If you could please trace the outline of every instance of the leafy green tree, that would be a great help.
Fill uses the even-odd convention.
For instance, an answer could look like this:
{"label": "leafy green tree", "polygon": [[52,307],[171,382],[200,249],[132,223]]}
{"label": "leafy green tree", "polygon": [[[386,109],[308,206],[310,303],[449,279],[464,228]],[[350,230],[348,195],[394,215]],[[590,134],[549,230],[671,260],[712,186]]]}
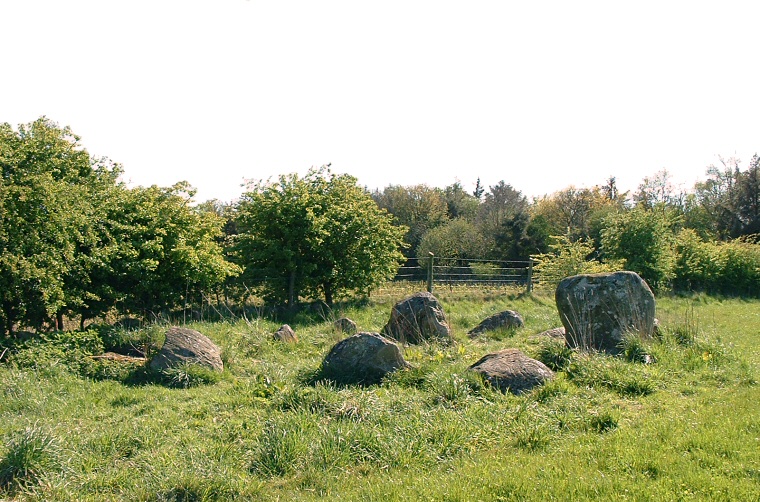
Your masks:
{"label": "leafy green tree", "polygon": [[739,176],[737,187],[739,200],[737,206],[739,216],[742,222],[741,235],[760,234],[760,157],[756,153],[750,162],[748,169]]}
{"label": "leafy green tree", "polygon": [[[479,213],[477,221],[480,228],[486,238],[494,242],[496,237],[502,230],[503,225],[508,221],[521,213],[527,213],[529,206],[527,198],[518,190],[507,184],[503,180],[495,185],[491,186],[485,196],[484,200],[479,207]],[[491,255],[495,257],[499,254],[497,250],[492,250]]]}
{"label": "leafy green tree", "polygon": [[[710,216],[709,222],[710,226],[709,234],[716,235],[722,240],[741,235],[742,223],[739,213],[739,191],[738,187],[740,175],[739,160],[734,157],[726,158],[720,157],[721,166],[712,165],[707,168],[707,180],[695,183],[695,194],[697,202],[706,214]],[[704,229],[699,233],[705,233]]]}
{"label": "leafy green tree", "polygon": [[430,252],[439,257],[466,259],[479,259],[486,255],[489,245],[486,239],[475,224],[464,219],[460,218],[448,222],[431,230],[425,234],[418,248],[417,255],[419,259],[426,259]]}
{"label": "leafy green tree", "polygon": [[79,249],[93,244],[93,215],[97,209],[91,196],[93,187],[103,180],[107,183],[113,179],[112,167],[106,162],[93,161],[79,143],[80,138],[73,134],[69,128],[63,128],[43,117],[32,123],[21,125],[16,132],[8,123],[0,125],[0,275],[0,331],[7,333],[22,325],[40,328],[47,323],[69,302],[81,302],[82,291],[67,290],[66,278],[77,272]]}
{"label": "leafy green tree", "polygon": [[605,220],[605,228],[602,232],[602,250],[605,260],[622,260],[626,269],[634,271],[647,281],[650,286],[656,289],[665,289],[673,277],[675,263],[674,240],[674,228],[678,223],[671,212],[646,210],[639,207],[629,211],[614,213]]}
{"label": "leafy green tree", "polygon": [[147,314],[156,313],[183,305],[189,301],[220,286],[227,278],[238,273],[238,267],[225,259],[220,242],[223,220],[215,213],[198,209],[192,206],[193,189],[185,181],[168,188],[153,186],[123,190],[109,208],[110,213],[106,225],[115,246],[103,274],[112,284],[114,296],[126,310]]}
{"label": "leafy green tree", "polygon": [[454,219],[461,218],[469,221],[473,221],[477,215],[479,207],[479,201],[476,197],[465,191],[460,182],[458,181],[444,188],[443,192],[443,196],[446,202],[448,219]]}
{"label": "leafy green tree", "polygon": [[409,256],[415,256],[419,245],[424,235],[430,230],[448,221],[448,206],[441,190],[421,184],[413,186],[390,185],[381,192],[374,192],[373,197],[379,207],[389,212],[393,217],[396,224],[408,228],[403,240],[408,244],[405,253]]}
{"label": "leafy green tree", "polygon": [[499,259],[508,260],[525,260],[532,255],[548,252],[551,238],[550,226],[542,215],[532,216],[524,211],[516,214],[504,222],[499,232],[495,237],[495,249]]}
{"label": "leafy green tree", "polygon": [[237,208],[239,232],[234,255],[244,269],[241,279],[252,284],[263,282],[265,297],[275,301],[286,301],[292,307],[301,295],[315,297],[320,293],[329,305],[335,296],[352,292],[365,293],[393,276],[403,256],[400,251],[406,228],[394,226],[390,215],[375,204],[370,195],[356,184],[356,179],[347,175],[334,175],[324,167],[317,170],[312,169],[303,179],[294,174],[281,176],[275,182],[261,182],[251,187],[242,197]]}

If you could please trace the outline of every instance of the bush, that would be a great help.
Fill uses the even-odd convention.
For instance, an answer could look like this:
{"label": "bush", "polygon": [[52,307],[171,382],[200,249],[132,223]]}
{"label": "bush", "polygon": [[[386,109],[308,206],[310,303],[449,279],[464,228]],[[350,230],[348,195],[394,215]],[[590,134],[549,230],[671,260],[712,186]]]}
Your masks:
{"label": "bush", "polygon": [[723,243],[707,242],[701,240],[692,229],[686,229],[679,234],[676,243],[676,259],[674,271],[674,288],[678,290],[700,291],[730,295],[760,296],[760,245],[741,239]]}
{"label": "bush", "polygon": [[550,246],[551,252],[532,256],[537,263],[534,267],[534,275],[539,289],[554,290],[560,281],[566,277],[582,274],[609,272],[621,269],[623,264],[619,261],[610,261],[603,263],[589,258],[595,253],[594,247],[581,239],[573,242],[568,236],[554,236],[556,242]]}
{"label": "bush", "polygon": [[623,260],[625,270],[635,271],[655,290],[668,289],[670,280],[674,277],[675,258],[673,226],[675,222],[668,212],[657,210],[646,210],[638,208],[632,210],[613,214],[604,220],[605,228],[602,232],[602,252],[606,259]]}

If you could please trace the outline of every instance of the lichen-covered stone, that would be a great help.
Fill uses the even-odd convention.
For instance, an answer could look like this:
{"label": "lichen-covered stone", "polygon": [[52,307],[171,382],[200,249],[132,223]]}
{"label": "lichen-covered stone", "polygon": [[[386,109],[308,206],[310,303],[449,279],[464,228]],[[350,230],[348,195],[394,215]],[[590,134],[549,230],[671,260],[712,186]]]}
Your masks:
{"label": "lichen-covered stone", "polygon": [[273,334],[273,338],[276,340],[288,343],[294,343],[298,342],[298,338],[296,334],[292,328],[288,324],[284,324]]}
{"label": "lichen-covered stone", "polygon": [[471,338],[486,332],[495,330],[500,328],[511,329],[520,328],[524,326],[524,322],[520,314],[512,310],[508,310],[492,315],[485,319],[477,326],[468,332],[468,334]]}
{"label": "lichen-covered stone", "polygon": [[377,333],[362,332],[347,338],[337,343],[330,351],[323,361],[322,369],[326,377],[344,383],[375,383],[380,381],[387,373],[411,367],[404,359],[398,346],[390,340]]}
{"label": "lichen-covered stone", "polygon": [[341,318],[336,320],[333,325],[336,331],[350,335],[356,334],[358,330],[357,325],[354,321],[346,317]]}
{"label": "lichen-covered stone", "polygon": [[517,349],[509,348],[494,353],[488,354],[472,365],[469,369],[479,373],[492,385],[498,388],[503,392],[511,392],[515,394],[526,392],[554,377],[554,373],[543,363],[529,357]]}
{"label": "lichen-covered stone", "polygon": [[152,360],[150,364],[151,368],[158,371],[185,364],[197,364],[219,372],[223,371],[223,365],[220,348],[207,337],[195,330],[186,328],[172,327],[166,333],[166,340],[160,351]]}
{"label": "lichen-covered stone", "polygon": [[446,343],[452,343],[451,332],[442,306],[435,296],[428,292],[419,292],[397,303],[392,309],[390,319],[383,329],[382,333],[402,343],[417,344],[424,342],[436,341]]}
{"label": "lichen-covered stone", "polygon": [[644,337],[650,337],[654,333],[655,301],[652,291],[643,279],[637,273],[625,271],[611,273],[578,275],[565,278],[559,284],[554,295],[560,317],[566,332],[566,343],[571,347],[586,350],[594,350],[617,353],[624,336],[628,333],[634,332]]}
{"label": "lichen-covered stone", "polygon": [[548,338],[565,341],[565,327],[558,327],[543,331],[531,337],[532,338]]}

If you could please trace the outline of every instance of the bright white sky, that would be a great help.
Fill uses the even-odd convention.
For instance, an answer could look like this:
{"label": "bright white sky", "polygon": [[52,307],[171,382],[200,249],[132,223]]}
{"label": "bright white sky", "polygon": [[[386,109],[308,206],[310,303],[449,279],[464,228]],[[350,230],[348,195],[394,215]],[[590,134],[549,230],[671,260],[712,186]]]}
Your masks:
{"label": "bright white sky", "polygon": [[76,132],[89,152],[122,163],[130,183],[169,185],[185,179],[198,188],[197,201],[215,198],[228,201],[240,195],[243,179],[262,179],[331,162],[333,172],[353,174],[368,188],[422,183],[443,187],[459,179],[470,192],[479,176],[486,187],[503,180],[532,197],[574,185],[590,187],[616,175],[620,189],[635,189],[643,177],[668,168],[676,181],[690,188],[721,155],[741,157],[743,169],[760,146],[759,1],[453,1],[123,0],[2,0],[0,7],[0,122],[28,123],[43,115]]}

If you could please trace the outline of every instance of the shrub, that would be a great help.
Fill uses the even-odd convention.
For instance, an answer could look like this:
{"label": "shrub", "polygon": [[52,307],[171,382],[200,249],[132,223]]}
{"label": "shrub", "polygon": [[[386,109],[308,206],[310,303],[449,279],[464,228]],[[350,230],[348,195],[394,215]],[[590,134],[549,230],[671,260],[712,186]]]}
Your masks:
{"label": "shrub", "polygon": [[606,259],[623,260],[625,269],[637,272],[655,291],[667,288],[674,275],[675,259],[674,243],[675,239],[672,229],[675,222],[672,216],[666,211],[638,209],[613,214],[604,220],[605,228],[602,232],[602,252]]}
{"label": "shrub", "polygon": [[550,246],[551,252],[530,257],[537,262],[534,268],[534,276],[540,289],[553,290],[563,278],[573,275],[609,272],[622,268],[621,262],[615,261],[603,263],[595,260],[589,259],[595,251],[594,247],[581,239],[573,242],[568,236],[554,236],[556,242]]}

